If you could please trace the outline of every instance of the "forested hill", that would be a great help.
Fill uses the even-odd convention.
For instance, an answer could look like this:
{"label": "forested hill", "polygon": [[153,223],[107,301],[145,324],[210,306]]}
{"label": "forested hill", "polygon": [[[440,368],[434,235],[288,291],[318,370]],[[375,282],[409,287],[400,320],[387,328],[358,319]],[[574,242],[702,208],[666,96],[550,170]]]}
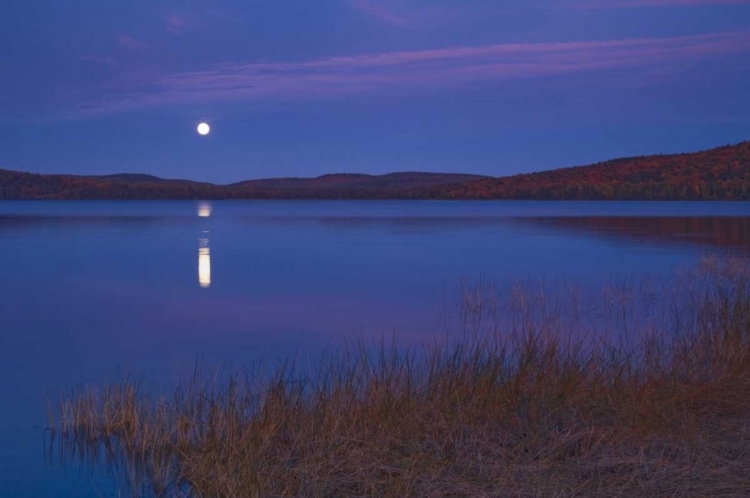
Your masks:
{"label": "forested hill", "polygon": [[358,174],[334,174],[313,178],[284,178],[247,181],[229,185],[218,185],[181,180],[169,180],[142,174],[122,174],[101,176],[45,175],[0,170],[0,199],[302,199],[460,199],[683,200],[750,200],[750,141],[691,154],[648,156],[613,160],[597,164],[501,178],[484,177],[473,175],[405,172],[378,176]]}
{"label": "forested hill", "polygon": [[378,176],[359,174],[334,174],[313,178],[286,178],[254,180],[228,185],[218,185],[180,180],[168,180],[142,174],[120,174],[103,176],[43,175],[4,170],[0,170],[0,199],[73,199],[112,200],[207,199],[409,199],[428,198],[433,187],[460,184],[485,178],[477,175],[404,172]]}
{"label": "forested hill", "polygon": [[460,199],[539,199],[606,200],[610,199],[631,200],[750,200],[750,141],[691,154],[661,155],[617,159],[589,166],[576,167],[508,177],[484,179],[453,187],[445,191],[435,192],[436,196]]}

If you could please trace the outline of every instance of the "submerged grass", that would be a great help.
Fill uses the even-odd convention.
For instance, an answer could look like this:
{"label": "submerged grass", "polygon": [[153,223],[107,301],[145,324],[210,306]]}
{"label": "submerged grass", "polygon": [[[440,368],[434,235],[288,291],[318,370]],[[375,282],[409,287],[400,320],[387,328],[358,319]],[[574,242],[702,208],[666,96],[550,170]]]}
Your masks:
{"label": "submerged grass", "polygon": [[53,439],[49,449],[60,457],[107,464],[127,476],[135,493],[168,496],[633,496],[746,496],[750,489],[750,288],[746,264],[709,262],[662,297],[659,316],[633,324],[613,306],[624,295],[650,302],[655,298],[640,288],[610,292],[603,306],[629,333],[627,338],[592,334],[604,322],[595,319],[586,334],[563,324],[585,324],[577,309],[556,304],[543,292],[517,292],[502,310],[508,315],[483,330],[475,315],[498,309],[494,296],[477,287],[467,287],[462,317],[470,332],[461,339],[404,349],[383,341],[375,351],[360,341],[322,359],[313,372],[303,373],[287,362],[270,375],[229,375],[218,380],[197,376],[169,396],[156,395],[139,382],[126,379],[99,389],[83,388],[63,398],[51,415]]}

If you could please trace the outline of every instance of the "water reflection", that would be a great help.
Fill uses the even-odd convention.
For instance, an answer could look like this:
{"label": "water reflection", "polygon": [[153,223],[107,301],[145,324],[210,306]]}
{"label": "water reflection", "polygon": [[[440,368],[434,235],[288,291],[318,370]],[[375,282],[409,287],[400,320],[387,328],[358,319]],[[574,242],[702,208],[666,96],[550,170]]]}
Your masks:
{"label": "water reflection", "polygon": [[206,218],[211,216],[212,209],[212,205],[207,202],[203,202],[199,204],[198,209],[198,216],[201,217]]}
{"label": "water reflection", "polygon": [[198,270],[199,284],[201,288],[208,288],[211,284],[211,269],[210,254],[209,241],[207,238],[203,238],[199,240]]}
{"label": "water reflection", "polygon": [[[201,288],[209,288],[211,284],[211,266],[210,257],[209,238],[200,238],[199,243],[198,270],[199,284]],[[198,206],[198,216],[201,218],[207,218],[211,216],[212,206],[209,202],[201,202]],[[208,233],[208,231],[204,230],[204,234]]]}
{"label": "water reflection", "polygon": [[590,234],[618,240],[629,239],[634,242],[661,245],[669,243],[711,247],[717,249],[748,251],[750,247],[750,217],[720,217],[706,216],[696,217],[674,216],[575,216],[577,217],[520,218],[515,220],[521,223],[567,231],[584,235]]}

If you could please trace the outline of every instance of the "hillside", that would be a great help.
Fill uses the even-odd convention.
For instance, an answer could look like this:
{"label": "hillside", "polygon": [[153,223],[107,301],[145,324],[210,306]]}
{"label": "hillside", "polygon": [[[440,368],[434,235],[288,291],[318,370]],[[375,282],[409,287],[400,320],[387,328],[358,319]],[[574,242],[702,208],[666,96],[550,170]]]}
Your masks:
{"label": "hillside", "polygon": [[406,188],[436,185],[442,185],[448,183],[460,183],[489,177],[466,174],[450,174],[411,172],[403,172],[377,176],[362,174],[329,174],[314,178],[287,178],[252,180],[231,185],[232,187],[247,188],[308,189],[351,188],[367,188],[376,187],[387,188],[402,187]]}
{"label": "hillside", "polygon": [[247,181],[225,186],[179,180],[167,180],[148,175],[134,174],[123,174],[100,176],[46,175],[0,170],[0,199],[88,199],[99,200],[120,199],[125,200],[174,199],[366,199],[424,198],[430,194],[430,189],[437,186],[459,184],[484,178],[476,175],[422,173],[406,172],[378,176],[357,174],[342,174],[326,175],[315,178],[284,178]]}
{"label": "hillside", "polygon": [[382,175],[346,174],[333,174],[312,178],[280,178],[245,181],[229,185],[218,185],[181,180],[168,180],[144,174],[122,174],[99,176],[44,175],[5,170],[0,170],[0,199],[365,199],[453,199],[644,200],[750,200],[750,141],[691,154],[660,155],[618,159],[592,165],[498,178],[471,175],[407,172]]}
{"label": "hillside", "polygon": [[690,154],[662,155],[617,159],[589,166],[567,168],[502,178],[483,179],[447,189],[437,190],[433,193],[437,197],[460,199],[547,199],[606,200],[610,199],[651,200],[750,200],[750,142],[744,142],[737,145],[727,146]]}
{"label": "hillside", "polygon": [[178,180],[165,180],[147,175],[136,175],[124,174],[92,177],[69,175],[44,175],[5,170],[0,170],[0,199],[68,199],[72,200],[97,199],[105,200],[128,199],[182,199],[221,198],[221,188],[210,184]]}
{"label": "hillside", "polygon": [[157,182],[170,181],[152,175],[144,174],[121,173],[119,174],[89,176],[88,178],[110,181],[142,182],[146,183],[151,182]]}
{"label": "hillside", "polygon": [[314,199],[360,199],[429,198],[433,187],[445,187],[488,178],[476,175],[403,172],[377,176],[360,174],[329,174],[314,178],[286,178],[253,180],[231,185],[231,196],[243,198],[291,198]]}

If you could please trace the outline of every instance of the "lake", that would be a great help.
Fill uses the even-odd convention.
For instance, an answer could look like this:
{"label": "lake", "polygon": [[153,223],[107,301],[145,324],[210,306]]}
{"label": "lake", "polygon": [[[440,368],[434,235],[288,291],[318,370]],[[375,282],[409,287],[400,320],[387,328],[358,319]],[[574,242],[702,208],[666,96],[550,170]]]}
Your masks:
{"label": "lake", "polygon": [[421,341],[441,332],[441,307],[459,296],[461,281],[565,280],[596,288],[611,278],[636,278],[643,275],[664,276],[709,254],[743,257],[750,253],[750,203],[542,202],[272,202],[49,202],[0,202],[0,241],[3,247],[0,280],[0,487],[3,496],[117,496],[118,486],[100,472],[45,463],[46,400],[83,384],[99,384],[129,372],[157,387],[168,387],[193,370],[197,360],[210,367],[248,365],[261,360],[272,363],[293,355],[303,363],[350,336],[378,338],[384,334]]}

